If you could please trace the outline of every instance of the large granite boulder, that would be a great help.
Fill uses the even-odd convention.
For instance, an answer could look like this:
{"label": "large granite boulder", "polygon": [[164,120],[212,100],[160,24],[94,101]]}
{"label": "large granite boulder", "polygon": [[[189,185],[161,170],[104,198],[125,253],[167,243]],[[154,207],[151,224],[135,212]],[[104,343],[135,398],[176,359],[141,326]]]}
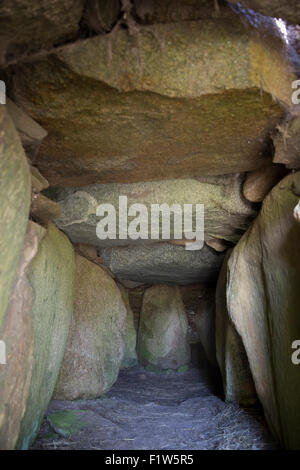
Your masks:
{"label": "large granite boulder", "polygon": [[19,104],[49,132],[41,146],[38,163],[39,168],[52,185],[75,186],[94,183],[131,182],[191,177],[250,171],[265,165],[270,158],[269,147],[269,134],[282,114],[282,109],[272,97],[289,104],[291,97],[290,83],[295,79],[290,70],[287,56],[282,50],[286,45],[278,38],[260,40],[233,11],[229,16],[217,18],[152,25],[139,29],[132,35],[122,28],[109,35],[100,35],[54,49],[51,54],[35,61],[20,64],[11,76],[10,91]]}
{"label": "large granite boulder", "polygon": [[124,369],[132,367],[136,365],[138,361],[137,358],[136,346],[137,344],[137,333],[134,322],[134,314],[130,306],[128,289],[122,286],[122,284],[118,284],[122,297],[124,303],[126,307],[126,338],[124,356],[122,361],[121,368]]}
{"label": "large granite boulder", "polygon": [[229,318],[226,301],[227,265],[231,250],[226,255],[218,280],[216,290],[216,318],[215,322],[216,344],[216,357],[222,375],[224,395],[226,401],[240,404],[242,406],[251,406],[257,402],[257,397],[248,359],[246,353],[242,340],[230,318]]}
{"label": "large granite boulder", "polygon": [[31,311],[34,300],[34,291],[29,282],[27,274],[30,264],[37,252],[39,240],[43,237],[45,229],[29,221],[28,227],[13,286],[5,316],[0,331],[0,339],[5,342],[6,358],[6,363],[0,367],[0,450],[14,449],[19,435],[20,425],[25,412],[32,372],[33,358],[33,331]]}
{"label": "large granite boulder", "polygon": [[182,366],[187,365],[190,361],[190,347],[187,336],[188,324],[182,299],[179,287],[176,286],[156,285],[145,291],[142,307],[138,336],[138,353],[139,361],[145,366],[150,365],[155,366],[161,369],[177,369]]}
{"label": "large granite boulder", "polygon": [[15,278],[27,228],[31,198],[31,180],[29,168],[18,134],[8,113],[6,106],[0,104],[0,213],[1,226],[0,247],[0,327],[6,311]]}
{"label": "large granite boulder", "polygon": [[70,400],[88,398],[96,398],[107,392],[116,380],[124,356],[126,336],[126,309],[120,291],[111,277],[101,268],[94,263],[76,253],[76,283],[75,308],[63,362],[54,396],[57,399],[66,399]]}
{"label": "large granite boulder", "polygon": [[2,0],[0,7],[0,65],[4,65],[8,62],[13,61],[18,57],[26,56],[30,53],[43,49],[48,48],[55,44],[62,42],[75,36],[79,29],[79,23],[82,13],[84,5],[84,0],[47,0],[47,3],[43,0],[16,0],[12,2],[11,0]]}
{"label": "large granite boulder", "polygon": [[292,343],[300,338],[300,323],[299,308],[300,302],[299,275],[300,256],[299,245],[300,227],[294,216],[294,209],[298,202],[300,191],[300,173],[296,172],[287,176],[273,189],[264,201],[261,212],[249,230],[241,239],[231,254],[228,265],[227,304],[229,315],[243,341],[259,398],[264,408],[265,414],[271,429],[286,448],[300,449],[300,405],[299,401],[300,379],[299,366],[292,363]]}
{"label": "large granite boulder", "polygon": [[151,284],[153,283],[188,284],[198,282],[208,282],[216,280],[220,268],[224,257],[222,253],[218,253],[204,245],[201,250],[193,251],[188,251],[184,247],[174,245],[167,243],[157,243],[145,245],[133,245],[126,247],[122,247],[106,248],[101,250],[101,256],[108,267],[119,279],[128,279],[134,281]]}
{"label": "large granite boulder", "polygon": [[32,311],[33,339],[33,363],[29,394],[27,399],[25,413],[21,425],[18,447],[22,449],[27,449],[35,438],[54,390],[62,362],[73,311],[75,270],[74,253],[73,247],[65,235],[53,225],[49,223],[47,232],[40,244],[38,252],[30,266],[29,279],[35,295]]}
{"label": "large granite boulder", "polygon": [[[136,203],[145,205],[148,212],[147,220],[148,240],[142,240],[145,243],[151,242],[150,237],[152,228],[151,221],[151,209],[154,204],[166,204],[170,207],[175,204],[179,204],[183,212],[185,204],[193,204],[193,227],[195,231],[196,204],[204,204],[204,239],[219,238],[236,242],[249,225],[256,212],[248,202],[243,198],[241,193],[242,177],[238,175],[229,175],[225,176],[201,178],[201,180],[187,179],[169,180],[129,184],[91,185],[80,188],[69,188],[57,191],[52,197],[57,199],[62,209],[62,215],[55,223],[75,242],[91,244],[100,247],[104,246],[125,245],[132,243],[139,243],[141,240],[131,240],[130,237],[119,239],[120,232],[119,227],[120,219],[119,198],[126,196],[128,209]],[[96,233],[96,226],[103,219],[95,214],[99,204],[110,204],[116,209],[116,239],[101,240]],[[162,239],[162,224],[161,222],[158,231],[154,230],[158,239]],[[171,217],[171,224],[170,239],[174,239],[173,219]],[[135,217],[128,215],[128,226]]]}

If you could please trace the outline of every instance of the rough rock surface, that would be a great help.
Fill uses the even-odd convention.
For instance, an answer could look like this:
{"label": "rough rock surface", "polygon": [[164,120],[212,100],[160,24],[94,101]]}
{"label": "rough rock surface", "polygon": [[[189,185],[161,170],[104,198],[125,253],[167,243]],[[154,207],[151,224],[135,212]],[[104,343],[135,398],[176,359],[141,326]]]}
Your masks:
{"label": "rough rock surface", "polygon": [[72,37],[77,33],[84,4],[84,0],[47,0],[47,3],[43,0],[16,0],[13,2],[10,0],[2,0],[0,7],[0,41],[1,45],[0,54],[0,66],[19,56],[25,56],[29,53],[48,47]]}
{"label": "rough rock surface", "polygon": [[124,354],[125,346],[126,310],[121,294],[116,284],[106,272],[98,266],[76,253],[76,267],[75,307],[63,363],[54,395],[55,399],[66,399],[95,398],[107,392],[116,380]]}
{"label": "rough rock surface", "polygon": [[47,412],[49,418],[62,413],[77,417],[80,413],[80,427],[68,438],[54,434],[52,429],[45,422],[33,449],[91,449],[114,450],[174,449],[190,451],[195,449],[226,450],[237,450],[276,449],[275,443],[267,431],[259,409],[246,410],[225,402],[214,394],[216,386],[206,369],[199,370],[193,369],[183,374],[154,374],[141,368],[134,368],[128,371],[121,371],[118,381],[104,398],[96,400],[62,401],[52,401]]}
{"label": "rough rock surface", "polygon": [[84,13],[82,21],[89,31],[98,34],[105,33],[109,32],[116,23],[119,16],[120,16],[121,4],[121,0],[90,0],[85,3]]}
{"label": "rough rock surface", "polygon": [[8,98],[6,98],[6,105],[9,113],[13,121],[18,132],[23,146],[26,150],[28,156],[29,156],[34,160],[42,140],[47,136],[47,132],[36,122],[29,116],[19,107],[12,101]]}
{"label": "rough rock surface", "polygon": [[274,165],[272,166],[268,166],[258,170],[248,173],[245,180],[243,187],[243,193],[246,199],[252,202],[262,202],[271,189],[285,176],[287,172],[283,166],[279,165]]}
{"label": "rough rock surface", "polygon": [[108,267],[115,274],[117,278],[126,279],[150,284],[154,283],[187,284],[198,282],[208,282],[213,281],[217,278],[218,272],[222,264],[223,257],[223,253],[218,253],[204,245],[201,250],[193,251],[187,251],[184,247],[172,245],[168,243],[157,243],[145,245],[132,245],[128,247],[124,247],[106,248],[101,251],[101,256]]}
{"label": "rough rock surface", "polygon": [[216,238],[211,238],[205,241],[206,245],[214,249],[215,251],[220,252],[224,252],[228,247],[227,243],[224,240]]}
{"label": "rough rock surface", "polygon": [[32,190],[34,193],[38,193],[45,189],[49,188],[49,182],[43,176],[36,167],[32,166],[30,167],[31,175],[31,182]]}
{"label": "rough rock surface", "polygon": [[148,285],[149,286],[142,285],[144,286],[137,287],[128,291],[130,305],[134,315],[134,323],[137,333],[139,328],[140,314],[141,313],[143,297],[146,287],[151,287]]}
{"label": "rough rock surface", "polygon": [[280,18],[292,24],[300,24],[299,4],[297,0],[234,0],[229,0],[233,3],[240,3],[245,7],[259,12],[267,16],[278,18]]}
{"label": "rough rock surface", "polygon": [[216,5],[213,0],[168,0],[168,2],[163,2],[155,0],[134,0],[135,12],[140,23],[146,25],[158,23],[170,23],[195,20],[210,19],[219,17],[221,14],[223,19],[225,16],[232,17],[232,12],[226,5],[220,4]]}
{"label": "rough rock surface", "polygon": [[176,369],[189,363],[191,358],[187,335],[188,324],[182,299],[179,287],[162,285],[155,285],[145,291],[143,299],[138,336],[138,355],[140,363],[144,365],[151,365],[156,366],[162,369]]}
{"label": "rough rock surface", "polygon": [[30,171],[18,134],[8,113],[6,106],[0,104],[0,219],[2,222],[1,226],[0,247],[0,327],[6,311],[15,278],[20,256],[23,248],[24,238],[26,233],[31,199],[30,178]]}
{"label": "rough rock surface", "polygon": [[[118,239],[120,233],[119,228],[120,217],[119,206],[119,198],[126,196],[128,209],[135,203],[144,204],[148,212],[147,220],[148,242],[152,242],[150,238],[151,232],[151,212],[152,204],[168,204],[170,208],[174,204],[179,204],[183,212],[184,204],[193,204],[193,230],[195,230],[196,204],[204,204],[204,239],[215,238],[220,238],[235,242],[240,238],[242,232],[246,230],[256,213],[249,203],[245,201],[241,194],[242,177],[238,174],[225,176],[204,178],[199,181],[188,179],[169,180],[130,184],[92,185],[80,188],[68,188],[64,190],[58,190],[51,196],[59,202],[63,212],[61,217],[56,222],[59,228],[66,232],[73,242],[80,242],[100,246],[126,245],[139,242],[142,240],[132,240],[128,237],[124,239]],[[102,218],[95,213],[99,204],[112,204],[116,211],[117,228],[116,233],[117,240],[106,239],[102,240],[96,236],[96,226]],[[157,239],[161,239],[162,235],[162,223],[155,233]],[[171,229],[169,239],[174,239],[174,225],[171,217]],[[183,239],[186,233],[191,234],[191,229],[185,230],[182,224]],[[135,217],[128,215],[128,226]],[[147,244],[147,239],[141,241]]]}
{"label": "rough rock surface", "polygon": [[21,421],[24,416],[31,378],[33,361],[33,332],[31,312],[34,299],[34,293],[28,279],[27,273],[30,264],[37,252],[39,241],[46,230],[29,221],[28,228],[18,266],[14,283],[5,317],[0,332],[0,337],[6,346],[6,364],[0,366],[0,450],[11,450],[15,447],[19,434]]}
{"label": "rough rock surface", "polygon": [[250,171],[265,165],[269,158],[269,134],[283,113],[281,107],[271,99],[271,95],[290,104],[290,84],[293,79],[280,40],[260,41],[251,31],[251,27],[246,28],[234,12],[230,17],[151,25],[131,35],[124,29],[110,35],[101,35],[57,48],[51,54],[32,63],[19,64],[13,76],[10,90],[16,101],[49,132],[40,149],[38,167],[53,185],[75,186],[93,183],[130,182],[211,175]]}
{"label": "rough rock surface", "polygon": [[296,111],[288,115],[277,127],[278,132],[274,134],[273,139],[275,148],[274,163],[280,163],[285,164],[287,168],[294,169],[300,168],[300,111],[298,106]]}
{"label": "rough rock surface", "polygon": [[30,210],[30,214],[33,219],[42,224],[46,224],[51,221],[60,217],[62,213],[61,208],[56,202],[46,197],[42,194],[34,195]]}
{"label": "rough rock surface", "polygon": [[138,287],[142,287],[144,284],[139,282],[127,280],[121,279],[120,280],[119,282],[127,289],[134,289]]}
{"label": "rough rock surface", "polygon": [[129,368],[137,365],[138,360],[137,357],[136,347],[137,343],[137,333],[134,322],[134,315],[130,305],[129,298],[128,290],[119,283],[118,286],[122,295],[122,298],[126,308],[126,338],[124,356],[122,361],[121,368]]}
{"label": "rough rock surface", "polygon": [[299,402],[300,376],[298,366],[292,363],[292,342],[300,337],[300,326],[299,307],[300,303],[299,274],[300,255],[299,246],[300,227],[292,214],[299,199],[300,189],[300,172],[289,175],[280,182],[265,199],[261,212],[249,230],[241,239],[233,251],[228,263],[227,302],[229,315],[242,339],[247,353],[257,392],[264,409],[266,417],[273,431],[286,448],[295,449],[300,448],[300,407]]}
{"label": "rough rock surface", "polygon": [[97,252],[97,248],[94,246],[81,243],[76,244],[75,242],[74,247],[75,251],[84,257],[91,261],[93,261],[98,257]]}
{"label": "rough rock surface", "polygon": [[73,308],[73,295],[75,272],[74,254],[72,246],[66,236],[53,225],[49,223],[47,232],[40,244],[38,252],[30,266],[29,279],[35,293],[35,297],[32,309],[32,318],[34,342],[32,374],[29,393],[26,404],[26,410],[21,425],[18,447],[26,450],[35,438],[47,407],[52,396],[62,362],[68,334]]}
{"label": "rough rock surface", "polygon": [[216,291],[216,356],[221,371],[223,382],[224,397],[227,402],[237,403],[243,406],[251,406],[257,402],[257,396],[244,345],[241,338],[237,332],[235,327],[229,317],[226,302],[227,265],[231,250],[227,254],[220,272],[217,284]]}

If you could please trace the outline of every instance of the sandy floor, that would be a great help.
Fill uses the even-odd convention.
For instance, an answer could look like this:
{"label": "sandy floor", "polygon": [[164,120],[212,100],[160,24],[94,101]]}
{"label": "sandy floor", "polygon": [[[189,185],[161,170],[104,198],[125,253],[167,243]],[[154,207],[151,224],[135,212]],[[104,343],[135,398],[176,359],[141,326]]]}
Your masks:
{"label": "sandy floor", "polygon": [[[121,372],[118,380],[109,393],[103,398],[95,400],[63,401],[51,401],[45,420],[33,449],[102,449],[106,450],[131,449],[173,449],[184,450],[207,449],[271,449],[275,446],[265,426],[260,410],[256,409],[247,410],[223,402],[221,398],[215,395],[215,386],[206,369],[192,369],[185,373],[159,374],[148,372],[141,368],[135,368]],[[68,409],[67,414],[80,414],[80,424],[72,434],[67,435],[49,424],[49,417]],[[61,433],[53,433],[53,429]]]}

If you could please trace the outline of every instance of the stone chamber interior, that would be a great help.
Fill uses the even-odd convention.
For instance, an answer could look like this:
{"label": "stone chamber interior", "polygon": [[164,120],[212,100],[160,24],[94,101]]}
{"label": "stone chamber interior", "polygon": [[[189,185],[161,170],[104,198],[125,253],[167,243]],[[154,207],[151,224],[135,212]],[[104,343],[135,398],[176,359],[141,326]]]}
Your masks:
{"label": "stone chamber interior", "polygon": [[[300,249],[300,107],[300,15],[296,4],[290,1],[248,0],[237,1],[197,0],[38,0],[1,1],[0,8],[0,250],[0,449],[102,449],[125,450],[139,449],[218,450],[300,449]],[[178,238],[172,215],[170,235],[163,237],[163,221],[156,228],[156,237],[122,237],[124,209],[119,200],[126,195],[126,224],[139,236],[154,205],[193,205],[192,225]],[[196,226],[196,204],[204,205],[204,243],[201,249],[191,250],[192,233]],[[110,210],[108,206],[115,208],[116,225],[108,221],[105,229],[115,231],[115,238],[99,238],[99,223]],[[97,208],[105,204],[105,215]]]}

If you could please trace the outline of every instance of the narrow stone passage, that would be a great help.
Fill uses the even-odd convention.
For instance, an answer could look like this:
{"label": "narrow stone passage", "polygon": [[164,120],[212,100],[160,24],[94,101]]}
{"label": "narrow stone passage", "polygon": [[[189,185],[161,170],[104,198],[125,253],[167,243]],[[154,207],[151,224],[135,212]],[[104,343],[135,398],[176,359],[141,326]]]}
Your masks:
{"label": "narrow stone passage", "polygon": [[274,449],[275,445],[266,428],[261,412],[258,408],[242,409],[236,405],[228,404],[215,394],[217,384],[207,368],[197,369],[193,368],[183,373],[159,374],[147,371],[139,366],[120,373],[118,381],[104,398],[93,400],[63,401],[56,400],[51,402],[45,419],[33,449],[98,449],[107,450],[158,449],[185,450],[208,449]]}

